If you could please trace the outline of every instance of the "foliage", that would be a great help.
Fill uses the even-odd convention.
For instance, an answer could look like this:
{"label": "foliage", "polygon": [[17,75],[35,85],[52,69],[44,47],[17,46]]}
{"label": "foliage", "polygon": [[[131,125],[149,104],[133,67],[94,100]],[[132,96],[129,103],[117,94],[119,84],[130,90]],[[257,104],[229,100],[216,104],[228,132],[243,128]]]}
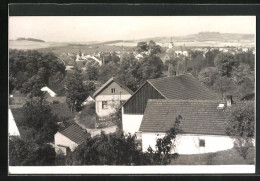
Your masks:
{"label": "foliage", "polygon": [[161,52],[161,48],[160,45],[156,45],[156,43],[152,40],[150,40],[148,44],[148,49],[151,55],[153,55]]}
{"label": "foliage", "polygon": [[228,134],[228,135],[232,136],[245,138],[250,137],[250,138],[254,136],[254,129],[255,121],[254,114],[255,116],[254,107],[254,103],[251,101],[242,101],[238,103],[229,108],[228,120],[226,130]]}
{"label": "foliage", "polygon": [[177,159],[178,157],[178,153],[170,154],[171,151],[174,150],[175,146],[175,140],[177,133],[179,133],[181,131],[179,127],[180,122],[182,118],[182,116],[180,115],[178,115],[175,120],[174,123],[173,127],[172,127],[167,131],[165,136],[162,138],[157,138],[155,148],[156,146],[156,150],[154,151],[150,146],[148,149],[146,153],[145,154],[151,159],[149,159],[152,165],[164,165],[168,164],[172,161],[172,157],[173,159]]}
{"label": "foliage", "polygon": [[66,88],[65,89],[66,100],[67,104],[71,111],[77,110],[75,111],[80,111],[82,107],[82,104],[89,95],[92,91],[93,93],[94,85],[95,84],[91,83],[86,85],[83,84],[83,78],[81,74],[77,71],[75,71],[75,72],[69,75],[67,75],[65,85]]}
{"label": "foliage", "polygon": [[252,145],[252,138],[254,138],[255,126],[255,119],[254,114],[255,116],[254,107],[254,102],[248,101],[244,101],[239,103],[238,103],[230,108],[228,112],[228,120],[226,123],[226,130],[227,134],[236,139],[235,146],[234,144],[235,148],[241,156],[245,159],[246,159],[248,152],[249,149]]}
{"label": "foliage", "polygon": [[99,74],[97,75],[99,75],[98,79],[103,83],[104,83],[110,78],[116,74],[117,74],[118,68],[118,64],[112,61],[110,62],[102,65],[99,70]]}
{"label": "foliage", "polygon": [[21,125],[33,129],[31,137],[36,141],[34,142],[41,144],[41,143],[45,143],[52,142],[54,139],[54,134],[58,131],[58,127],[56,123],[60,121],[59,120],[57,116],[53,115],[50,106],[41,103],[40,100],[34,99],[32,99],[26,103],[23,108],[24,108],[25,122]]}
{"label": "foliage", "polygon": [[236,60],[235,59],[234,55],[233,55],[230,53],[222,53],[218,54],[214,60],[214,64],[217,68],[221,76],[224,76],[231,77],[231,74],[234,68],[237,64]]}
{"label": "foliage", "polygon": [[44,54],[34,50],[22,51],[24,50],[10,50],[9,55],[9,66],[10,74],[9,74],[12,85],[14,85],[17,90],[21,89],[22,93],[28,94],[29,92],[33,96],[42,96],[39,89],[45,85],[49,85],[49,83],[55,80],[57,82],[62,80],[65,74],[65,68],[64,64],[57,62],[58,58],[52,53],[48,53]]}
{"label": "foliage", "polygon": [[14,166],[51,166],[55,165],[55,156],[56,154],[54,149],[51,145],[47,144],[40,144],[40,145],[34,142],[29,141],[21,139],[20,137],[14,136],[9,136],[9,165]]}
{"label": "foliage", "polygon": [[208,67],[204,69],[198,74],[199,81],[200,81],[209,86],[212,86],[215,82],[217,78],[219,75],[217,69],[214,67]]}
{"label": "foliage", "polygon": [[99,65],[97,62],[93,60],[94,61],[88,61],[86,66],[87,68],[86,70],[87,74],[87,78],[90,80],[97,80],[98,78],[98,70],[100,66]]}
{"label": "foliage", "polygon": [[136,140],[136,135],[124,134],[121,130],[117,130],[117,132],[112,134],[106,134],[102,131],[101,134],[94,137],[88,137],[86,141],[82,144],[77,147],[74,151],[67,156],[66,161],[66,165],[152,165],[150,164],[159,165],[164,165],[171,162],[172,158],[177,159],[178,154],[169,155],[169,153],[177,133],[179,123],[176,121],[175,127],[170,129],[167,133],[165,137],[158,139],[156,144],[157,148],[154,152],[150,147],[147,152],[142,152],[140,147]]}
{"label": "foliage", "polygon": [[136,51],[139,53],[143,52],[148,51],[148,47],[147,42],[138,42]]}

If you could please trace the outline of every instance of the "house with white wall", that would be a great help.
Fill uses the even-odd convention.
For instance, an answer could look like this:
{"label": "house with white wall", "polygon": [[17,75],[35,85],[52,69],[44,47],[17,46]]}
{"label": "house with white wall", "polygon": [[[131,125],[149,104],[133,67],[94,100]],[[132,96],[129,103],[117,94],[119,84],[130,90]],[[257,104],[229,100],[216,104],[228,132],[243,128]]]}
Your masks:
{"label": "house with white wall", "polygon": [[132,134],[138,132],[142,121],[148,99],[168,99],[191,100],[215,100],[219,99],[217,95],[208,89],[198,81],[195,77],[190,74],[186,74],[182,75],[147,80],[126,102],[121,108],[122,112],[122,123],[124,132],[128,132]]}
{"label": "house with white wall", "polygon": [[58,148],[66,155],[67,148],[71,149],[70,150],[70,151],[74,151],[78,145],[82,144],[85,140],[86,140],[87,136],[86,130],[85,130],[78,125],[74,123],[70,123],[72,124],[63,125],[59,130],[54,136],[54,140],[55,148]]}
{"label": "house with white wall", "polygon": [[[165,136],[167,130],[174,126],[177,117],[181,117],[179,127],[180,131],[175,140],[175,147],[172,148],[171,153],[188,154],[197,154],[215,152],[230,149],[234,146],[234,140],[225,133],[225,122],[226,118],[225,113],[228,104],[222,104],[222,102],[218,100],[177,100],[173,99],[169,100],[165,99],[160,99],[154,100],[150,99],[147,104],[139,131],[141,131],[142,137],[142,147],[143,151],[147,151],[147,149],[150,145],[155,150],[156,140],[157,138]],[[221,102],[221,106],[219,106]]]}
{"label": "house with white wall", "polygon": [[133,93],[132,90],[127,87],[118,81],[113,77],[112,77],[104,84],[97,90],[94,92],[93,96],[95,100],[96,114],[101,117],[110,115],[111,114],[115,112],[117,108],[131,97]]}

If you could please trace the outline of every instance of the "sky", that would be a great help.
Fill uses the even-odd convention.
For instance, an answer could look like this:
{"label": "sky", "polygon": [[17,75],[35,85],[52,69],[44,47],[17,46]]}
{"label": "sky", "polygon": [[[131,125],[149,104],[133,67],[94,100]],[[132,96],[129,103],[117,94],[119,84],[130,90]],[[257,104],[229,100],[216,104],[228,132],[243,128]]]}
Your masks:
{"label": "sky", "polygon": [[255,34],[256,28],[256,20],[255,16],[59,16],[9,16],[9,39],[15,40],[20,37],[41,39],[48,42],[83,42],[98,41],[121,40],[132,40],[145,38],[160,37],[183,36],[181,35],[195,34],[199,32],[211,31],[223,33]]}

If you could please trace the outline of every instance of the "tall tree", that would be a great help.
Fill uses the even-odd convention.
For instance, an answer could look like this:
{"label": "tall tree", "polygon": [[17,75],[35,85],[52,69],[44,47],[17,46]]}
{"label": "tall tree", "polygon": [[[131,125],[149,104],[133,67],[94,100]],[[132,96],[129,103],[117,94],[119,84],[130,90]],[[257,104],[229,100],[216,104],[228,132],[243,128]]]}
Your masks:
{"label": "tall tree", "polygon": [[[39,89],[44,85],[49,85],[50,81],[61,81],[65,74],[65,68],[64,64],[59,62],[57,57],[52,53],[48,53],[44,54],[34,50],[22,51],[24,50],[12,50],[9,52],[10,74],[11,80],[15,82],[17,89],[21,89],[23,93],[30,94],[33,96],[40,96]],[[55,77],[55,80],[50,78]]]}
{"label": "tall tree", "polygon": [[234,55],[233,55],[230,53],[221,53],[219,54],[215,57],[214,62],[215,68],[216,66],[221,76],[224,76],[231,77],[231,74],[234,68],[237,64],[236,60],[235,59]]}
{"label": "tall tree", "polygon": [[9,165],[14,166],[54,166],[55,164],[55,156],[56,154],[54,149],[51,145],[47,144],[42,144],[40,145],[34,142],[29,141],[21,139],[20,137],[14,136],[9,136]]}
{"label": "tall tree", "polygon": [[81,74],[77,71],[75,71],[75,72],[69,75],[67,75],[65,83],[65,89],[66,101],[68,105],[71,110],[72,111],[77,110],[75,111],[80,111],[82,107],[82,104],[89,95],[93,88],[93,86],[89,87],[88,86],[83,84],[83,78]]}
{"label": "tall tree", "polygon": [[228,111],[228,118],[226,122],[226,130],[227,134],[236,139],[235,146],[236,149],[241,156],[245,159],[246,159],[248,151],[248,150],[252,145],[252,138],[254,138],[255,132],[255,113],[254,102],[252,101],[244,101],[232,106]]}
{"label": "tall tree", "polygon": [[39,99],[32,99],[26,103],[23,107],[24,109],[25,121],[22,126],[24,126],[28,128],[34,130],[32,131],[31,132],[31,138],[40,144],[45,143],[53,142],[54,138],[54,134],[56,133],[58,129],[57,122],[60,122],[59,121],[58,117],[53,114],[49,105],[45,104],[42,104]]}

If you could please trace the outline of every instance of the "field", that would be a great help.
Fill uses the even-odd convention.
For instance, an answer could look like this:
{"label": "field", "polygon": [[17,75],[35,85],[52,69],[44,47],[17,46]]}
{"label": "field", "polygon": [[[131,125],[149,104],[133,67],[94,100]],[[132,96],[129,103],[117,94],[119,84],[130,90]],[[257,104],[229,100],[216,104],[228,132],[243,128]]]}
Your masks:
{"label": "field", "polygon": [[176,159],[178,160],[174,160],[169,164],[172,165],[243,165],[254,164],[255,160],[254,153],[255,148],[250,148],[247,158],[244,160],[237,152],[233,147],[232,149],[224,151],[220,151],[215,153],[197,154],[191,155],[181,155]]}

